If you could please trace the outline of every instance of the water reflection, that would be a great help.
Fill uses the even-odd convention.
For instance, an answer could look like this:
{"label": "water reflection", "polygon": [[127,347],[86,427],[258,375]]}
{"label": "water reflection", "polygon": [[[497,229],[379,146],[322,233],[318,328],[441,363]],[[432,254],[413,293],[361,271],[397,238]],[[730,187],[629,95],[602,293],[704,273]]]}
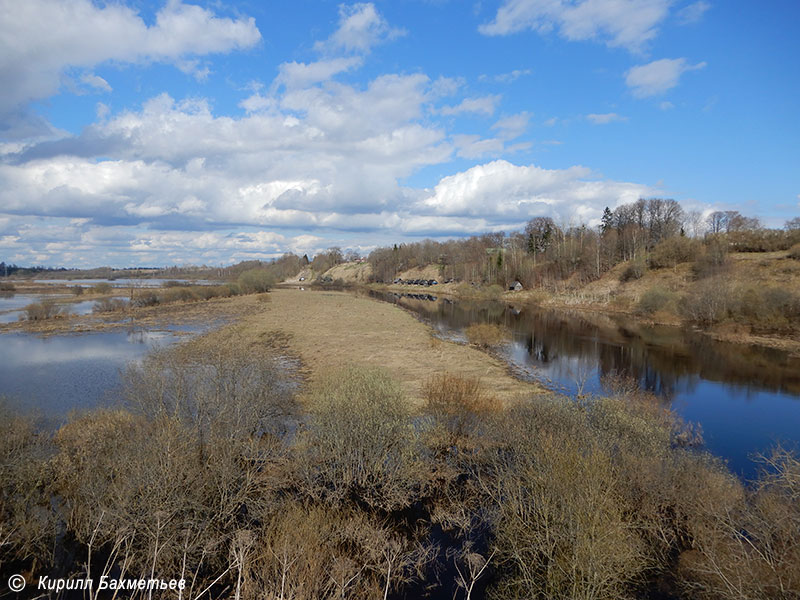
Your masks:
{"label": "water reflection", "polygon": [[708,447],[714,452],[728,459],[732,468],[747,476],[753,475],[755,466],[748,458],[749,453],[763,451],[777,441],[800,443],[800,359],[778,350],[715,341],[699,333],[672,327],[641,325],[625,318],[594,314],[550,311],[529,307],[512,307],[500,302],[477,302],[442,300],[430,301],[391,294],[373,294],[378,298],[399,304],[425,318],[442,336],[464,339],[463,330],[471,323],[484,322],[502,325],[512,331],[512,343],[502,352],[517,372],[528,373],[567,393],[600,391],[602,376],[622,372],[634,377],[642,387],[664,397],[683,417],[701,424]]}
{"label": "water reflection", "polygon": [[38,411],[49,416],[63,416],[73,409],[83,409],[114,402],[121,369],[131,361],[140,359],[152,348],[170,344],[179,339],[171,332],[138,330],[47,337],[43,338],[23,333],[3,334],[0,338],[0,395],[9,397],[12,402],[24,409]]}

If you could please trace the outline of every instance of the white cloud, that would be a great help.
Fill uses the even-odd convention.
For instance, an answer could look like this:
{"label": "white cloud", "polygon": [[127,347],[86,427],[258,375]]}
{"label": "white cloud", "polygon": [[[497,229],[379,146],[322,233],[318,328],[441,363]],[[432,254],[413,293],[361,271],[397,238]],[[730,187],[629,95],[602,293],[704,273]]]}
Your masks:
{"label": "white cloud", "polygon": [[521,77],[529,75],[533,72],[531,69],[516,69],[509,72],[498,74],[490,78],[488,75],[480,75],[478,80],[485,81],[490,79],[496,82],[505,84],[514,82]]}
{"label": "white cloud", "polygon": [[445,106],[439,109],[440,114],[448,116],[466,113],[484,114],[490,117],[494,112],[501,99],[501,95],[487,95],[482,97],[467,98],[457,105],[453,106]]}
{"label": "white cloud", "polygon": [[277,82],[285,85],[289,88],[301,88],[329,80],[337,74],[348,71],[361,66],[363,60],[359,57],[341,57],[309,63],[302,63],[292,62],[280,64]]}
{"label": "white cloud", "polygon": [[496,156],[500,154],[504,149],[504,145],[503,141],[495,138],[482,139],[477,135],[457,135],[453,137],[455,145],[457,149],[457,156],[469,159],[476,159],[481,158],[487,155]]}
{"label": "white cloud", "polygon": [[510,222],[524,222],[534,215],[549,216],[560,222],[588,222],[599,218],[604,206],[614,207],[653,193],[654,189],[641,185],[599,179],[586,167],[573,167],[561,170],[547,170],[534,165],[518,166],[503,160],[497,160],[442,179],[434,189],[434,193],[420,202],[422,208],[438,216],[485,218],[489,223],[501,221]]}
{"label": "white cloud", "polygon": [[501,119],[491,126],[491,129],[496,130],[501,139],[510,140],[518,137],[526,132],[531,117],[530,113],[524,111]]}
{"label": "white cloud", "polygon": [[111,87],[105,79],[92,73],[85,73],[81,78],[81,82],[97,90],[109,93],[113,91]]}
{"label": "white cloud", "polygon": [[606,113],[602,114],[590,114],[586,115],[586,119],[597,125],[606,124],[614,122],[623,121],[628,121],[627,117],[621,116],[616,113]]}
{"label": "white cloud", "polygon": [[643,98],[662,94],[678,85],[681,75],[686,72],[705,68],[706,63],[702,62],[692,65],[688,64],[685,58],[676,59],[660,59],[647,64],[631,68],[625,75],[626,84],[631,88],[633,95],[638,98]]}
{"label": "white cloud", "polygon": [[679,10],[676,15],[679,23],[686,25],[697,23],[702,19],[704,15],[711,7],[710,3],[703,0],[700,0],[688,5]]}
{"label": "white cloud", "polygon": [[674,104],[668,101],[663,101],[659,104],[659,108],[662,110],[670,110],[674,108]]}
{"label": "white cloud", "polygon": [[[0,30],[1,49],[0,54],[0,79],[4,90],[0,97],[0,120],[7,121],[20,117],[14,113],[31,100],[49,97],[58,91],[62,75],[69,67],[90,68],[109,61],[124,63],[168,62],[177,64],[190,57],[251,47],[261,39],[253,18],[232,19],[219,17],[200,6],[183,4],[180,0],[170,0],[156,15],[155,23],[149,26],[131,9],[115,2],[98,6],[89,0],[27,0],[23,2],[4,2]],[[100,83],[99,77],[88,75],[92,85]]]}
{"label": "white cloud", "polygon": [[657,35],[657,27],[667,16],[671,0],[505,0],[492,22],[479,26],[479,32],[488,35],[505,35],[526,30],[532,30],[543,34],[557,29],[560,36],[570,41],[599,40],[612,47],[623,47],[633,51],[640,51],[643,46]]}
{"label": "white cloud", "polygon": [[389,27],[386,21],[378,12],[373,3],[360,3],[350,6],[342,4],[339,8],[339,27],[328,40],[316,43],[315,48],[319,51],[326,52],[339,51],[365,53],[369,52],[378,43],[404,35],[404,30]]}

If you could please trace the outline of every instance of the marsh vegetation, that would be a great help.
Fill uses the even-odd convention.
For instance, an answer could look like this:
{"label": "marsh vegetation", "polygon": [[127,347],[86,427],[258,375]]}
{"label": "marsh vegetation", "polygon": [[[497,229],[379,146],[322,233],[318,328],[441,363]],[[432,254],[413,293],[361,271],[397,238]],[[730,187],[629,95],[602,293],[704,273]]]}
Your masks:
{"label": "marsh vegetation", "polygon": [[424,385],[424,404],[413,410],[403,388],[381,369],[352,366],[321,375],[299,397],[271,354],[254,344],[209,347],[199,344],[155,353],[124,374],[123,406],[76,415],[52,434],[5,408],[0,424],[0,557],[3,573],[184,577],[190,597],[283,598],[643,598],[795,598],[800,588],[800,461],[780,447],[764,459],[761,478],[747,487],[717,460],[693,447],[682,421],[650,395],[620,379],[607,397],[585,396],[579,402],[543,393],[503,404],[476,380],[451,373],[434,374]]}

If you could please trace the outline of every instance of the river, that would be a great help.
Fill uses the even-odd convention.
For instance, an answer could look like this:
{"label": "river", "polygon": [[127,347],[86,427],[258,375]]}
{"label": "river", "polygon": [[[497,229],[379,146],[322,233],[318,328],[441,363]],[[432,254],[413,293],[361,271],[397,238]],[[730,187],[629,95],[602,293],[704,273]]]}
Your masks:
{"label": "river", "polygon": [[603,376],[622,373],[636,379],[642,388],[653,392],[685,419],[700,425],[707,448],[727,461],[730,468],[748,480],[756,475],[758,466],[752,459],[753,454],[766,452],[777,442],[796,449],[800,441],[800,359],[774,349],[714,341],[701,333],[675,327],[643,325],[627,317],[615,317],[575,311],[556,311],[499,302],[456,301],[429,294],[414,295],[373,292],[373,297],[400,305],[429,323],[441,338],[465,341],[464,329],[472,323],[490,323],[505,326],[511,333],[511,342],[498,352],[519,374],[537,379],[552,389],[572,395],[579,393],[603,393]]}

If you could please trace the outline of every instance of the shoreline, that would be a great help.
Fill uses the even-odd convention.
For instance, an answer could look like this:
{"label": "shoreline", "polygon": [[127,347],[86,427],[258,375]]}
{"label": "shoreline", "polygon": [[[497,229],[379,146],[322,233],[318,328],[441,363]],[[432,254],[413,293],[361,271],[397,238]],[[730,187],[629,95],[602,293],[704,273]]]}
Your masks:
{"label": "shoreline", "polygon": [[547,294],[529,290],[518,292],[504,291],[500,296],[491,296],[478,293],[474,295],[461,293],[451,284],[442,284],[430,287],[387,284],[348,285],[352,289],[407,293],[426,293],[436,296],[445,296],[462,301],[502,302],[508,305],[538,308],[545,310],[571,311],[630,318],[640,325],[653,325],[671,327],[705,335],[716,341],[764,347],[783,351],[794,357],[800,357],[800,339],[788,336],[752,333],[743,331],[747,326],[734,324],[723,324],[714,329],[707,329],[695,327],[685,324],[672,314],[671,318],[643,317],[632,310],[626,310],[593,303],[557,301],[558,296],[552,296],[552,300],[536,301],[531,296]]}

